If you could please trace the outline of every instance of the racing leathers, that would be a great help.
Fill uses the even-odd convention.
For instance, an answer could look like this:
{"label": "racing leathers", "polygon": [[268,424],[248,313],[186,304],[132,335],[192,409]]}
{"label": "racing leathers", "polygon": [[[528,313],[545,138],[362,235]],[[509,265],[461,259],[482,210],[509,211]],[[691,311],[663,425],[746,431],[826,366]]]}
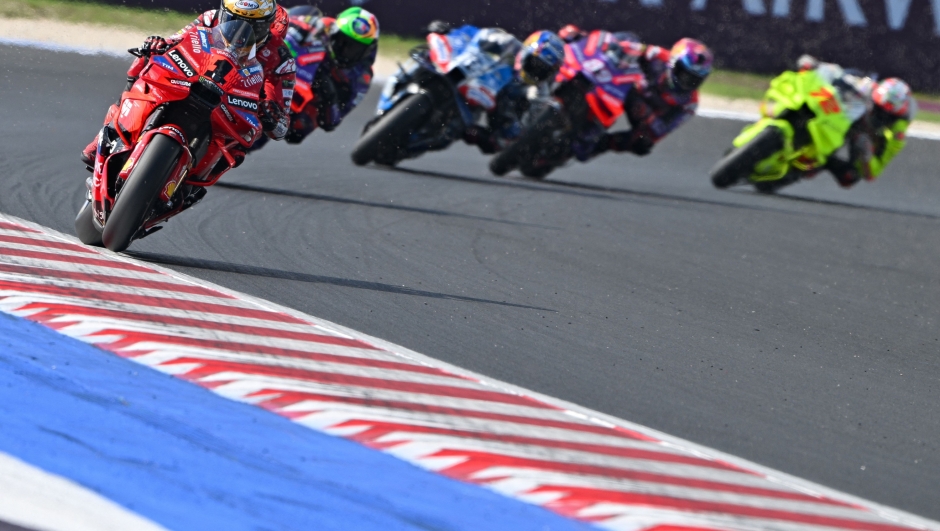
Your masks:
{"label": "racing leathers", "polygon": [[[262,99],[259,103],[259,117],[267,136],[275,140],[282,140],[288,132],[290,103],[293,95],[296,66],[292,55],[283,42],[287,31],[287,12],[279,6],[270,28],[270,35],[257,51],[257,58],[264,69],[264,85],[262,93]],[[186,32],[198,26],[213,27],[217,24],[217,10],[209,10],[198,17],[193,22],[172,36],[165,39],[154,35],[147,39],[141,49],[148,53],[163,53],[171,46],[178,44]],[[147,63],[147,56],[135,60],[127,73],[129,89]],[[97,137],[82,151],[81,158],[86,165],[91,165],[97,148]],[[245,154],[238,148],[230,150],[236,162],[234,168],[243,162]],[[117,116],[118,110],[117,105],[112,105],[105,117],[104,123],[108,124]],[[226,171],[227,166],[217,170]]]}
{"label": "racing leathers", "polygon": [[[906,146],[906,132],[916,108],[911,108],[905,117],[888,116],[880,112],[872,102],[872,91],[876,83],[872,78],[856,71],[844,69],[836,64],[820,62],[810,56],[804,55],[796,62],[799,71],[814,70],[837,89],[846,115],[853,122],[844,140],[848,153],[848,160],[832,154],[824,166],[841,186],[847,188],[864,179],[870,181],[876,179],[893,159]],[[813,177],[812,173],[801,177]]]}
{"label": "racing leathers", "polygon": [[299,143],[318,127],[328,132],[333,131],[352,110],[363,100],[369,89],[373,76],[373,67],[376,57],[376,48],[367,54],[360,60],[343,68],[328,53],[328,37],[335,19],[331,17],[319,17],[309,29],[292,24],[287,34],[286,44],[297,57],[324,57],[313,75],[308,69],[301,67],[297,74],[297,83],[309,85],[315,96],[313,103],[291,116],[290,130],[286,139],[288,143]]}
{"label": "racing leathers", "polygon": [[[485,114],[485,125],[476,124],[468,126],[464,132],[464,140],[467,144],[475,145],[485,154],[493,154],[505,148],[518,137],[522,130],[521,119],[524,113],[528,110],[531,90],[547,91],[547,87],[540,85],[534,89],[523,81],[517,71],[512,80],[496,94],[495,106]],[[506,31],[499,28],[480,28],[480,50],[510,62],[514,60],[522,45],[520,41]],[[455,31],[460,31],[465,28],[459,28]]]}
{"label": "racing leathers", "polygon": [[698,90],[686,91],[674,86],[669,66],[670,50],[658,46],[645,44],[629,40],[622,40],[621,45],[637,62],[644,74],[645,80],[629,91],[624,103],[625,114],[631,126],[630,130],[603,134],[598,140],[592,153],[575,153],[579,160],[585,161],[593,156],[607,151],[630,152],[641,156],[649,154],[656,143],[694,116],[698,105]]}
{"label": "racing leathers", "polygon": [[[296,66],[294,57],[283,41],[287,34],[289,17],[286,10],[278,5],[276,14],[270,28],[270,34],[266,40],[258,46],[257,58],[264,70],[264,84],[259,105],[259,116],[267,136],[274,140],[282,140],[287,135],[289,124],[289,112],[294,89]],[[210,10],[197,17],[194,21],[166,40],[170,46],[179,43],[185,33],[199,26],[214,28],[218,23],[217,10]]]}
{"label": "racing leathers", "polygon": [[[466,143],[477,146],[483,153],[490,154],[497,152],[513,141],[521,133],[521,117],[528,107],[528,95],[529,87],[516,75],[513,80],[505,86],[496,94],[494,107],[486,113],[485,125],[474,124],[465,128],[463,138]],[[452,28],[450,24],[442,21],[433,21],[428,28],[429,34],[436,34],[468,42],[478,35],[480,50],[511,64],[522,45],[518,39],[501,28],[478,28],[471,26]],[[398,86],[399,78],[406,72],[400,72],[388,79],[386,88]],[[419,46],[410,53],[420,54],[429,60],[430,54],[428,46]]]}

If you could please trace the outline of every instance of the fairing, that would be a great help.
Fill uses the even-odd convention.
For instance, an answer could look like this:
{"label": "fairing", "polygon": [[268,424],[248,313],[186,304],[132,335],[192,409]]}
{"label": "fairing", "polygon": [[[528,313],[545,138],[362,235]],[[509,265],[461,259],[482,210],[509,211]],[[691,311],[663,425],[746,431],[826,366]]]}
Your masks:
{"label": "fairing", "polygon": [[[162,55],[136,59],[141,66],[139,79],[122,96],[120,104],[112,108],[100,137],[98,157],[94,170],[92,196],[96,222],[102,226],[106,223],[122,181],[130,175],[140,155],[154,135],[159,134],[173,138],[184,147],[184,155],[167,180],[160,199],[165,203],[171,202],[175,192],[183,183],[198,186],[213,185],[222,172],[210,179],[209,174],[223,158],[231,166],[235,161],[229,150],[247,148],[263,134],[257,114],[263,81],[263,68],[255,58],[254,37],[243,22],[230,22],[211,29],[198,27],[185,34],[180,42]],[[145,228],[175,213],[147,221]],[[199,119],[201,109],[205,117]]]}

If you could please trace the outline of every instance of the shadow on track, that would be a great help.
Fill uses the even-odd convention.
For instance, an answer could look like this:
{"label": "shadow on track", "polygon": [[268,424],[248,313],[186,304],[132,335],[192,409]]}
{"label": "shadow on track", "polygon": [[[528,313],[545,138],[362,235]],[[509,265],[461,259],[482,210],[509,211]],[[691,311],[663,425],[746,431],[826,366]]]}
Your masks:
{"label": "shadow on track", "polygon": [[[369,166],[375,170],[456,181],[460,182],[500,186],[593,198],[613,200],[623,200],[614,196],[618,195],[644,199],[649,199],[724,207],[762,212],[771,212],[794,215],[805,215],[805,213],[770,207],[698,198],[694,197],[588,184],[554,180],[530,180],[510,178],[488,178],[474,177],[400,167]],[[645,204],[654,204],[647,201],[641,201]]]}
{"label": "shadow on track", "polygon": [[324,284],[373,291],[463,302],[471,302],[550,312],[555,314],[556,310],[545,308],[492,300],[454,295],[413,289],[402,286],[366,281],[317,275],[203,259],[199,259],[144,252],[126,251],[125,255],[147,262],[164,265],[207,270],[303,282]]}
{"label": "shadow on track", "polygon": [[553,230],[559,230],[559,228],[544,225],[497,219],[425,208],[366,201],[326,195],[279,189],[247,184],[227,182],[220,182],[213,186],[233,190],[296,198],[384,209],[439,216],[459,218],[480,221]]}
{"label": "shadow on track", "polygon": [[896,215],[923,218],[936,220],[940,220],[940,215],[921,212],[915,212],[875,206],[857,204],[833,200],[822,199],[784,194],[757,194],[756,192],[744,190],[731,190],[735,193],[742,194],[768,196],[775,197],[784,200],[807,203],[841,207],[853,209],[871,211]]}

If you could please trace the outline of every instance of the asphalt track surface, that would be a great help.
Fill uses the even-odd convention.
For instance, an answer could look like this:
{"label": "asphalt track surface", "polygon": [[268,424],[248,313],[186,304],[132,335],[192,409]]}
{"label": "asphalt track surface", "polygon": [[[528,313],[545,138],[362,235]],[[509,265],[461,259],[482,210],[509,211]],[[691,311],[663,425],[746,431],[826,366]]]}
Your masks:
{"label": "asphalt track surface", "polygon": [[[673,434],[816,482],[938,520],[937,483],[940,476],[940,283],[936,282],[940,255],[940,143],[915,139],[880,181],[842,192],[827,175],[795,186],[787,196],[763,197],[744,190],[716,191],[708,183],[707,171],[743,124],[698,118],[661,144],[650,157],[608,156],[556,172],[545,183],[490,177],[483,157],[465,145],[405,163],[399,170],[353,167],[347,155],[375,102],[375,93],[333,134],[316,133],[301,146],[271,145],[224,178],[200,205],[171,221],[165,230],[131,246],[132,255],[345,325],[453,364]],[[76,155],[98,130],[105,108],[120,93],[127,61],[0,46],[0,211],[71,233],[86,175]]]}

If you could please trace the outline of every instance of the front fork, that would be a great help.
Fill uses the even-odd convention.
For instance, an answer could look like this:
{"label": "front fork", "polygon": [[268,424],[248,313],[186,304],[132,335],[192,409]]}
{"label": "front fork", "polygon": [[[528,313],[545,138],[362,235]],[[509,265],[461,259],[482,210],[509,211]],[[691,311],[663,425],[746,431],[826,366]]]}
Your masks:
{"label": "front fork", "polygon": [[[90,183],[86,180],[89,196],[93,202],[94,212],[93,218],[98,228],[103,228],[120,192],[121,185],[128,179],[144,151],[156,134],[167,136],[180,143],[183,151],[180,159],[170,172],[158,198],[167,214],[162,214],[145,224],[145,229],[174,215],[182,205],[183,201],[174,201],[174,196],[191,168],[193,157],[189,148],[173,126],[161,126],[144,133],[134,147],[120,171],[115,175],[113,186],[109,187],[109,176],[113,173],[109,167],[115,156],[126,151],[110,153],[112,142],[108,137],[108,127],[103,128],[99,136],[99,146],[94,175]],[[111,192],[112,188],[114,191],[113,198]]]}

